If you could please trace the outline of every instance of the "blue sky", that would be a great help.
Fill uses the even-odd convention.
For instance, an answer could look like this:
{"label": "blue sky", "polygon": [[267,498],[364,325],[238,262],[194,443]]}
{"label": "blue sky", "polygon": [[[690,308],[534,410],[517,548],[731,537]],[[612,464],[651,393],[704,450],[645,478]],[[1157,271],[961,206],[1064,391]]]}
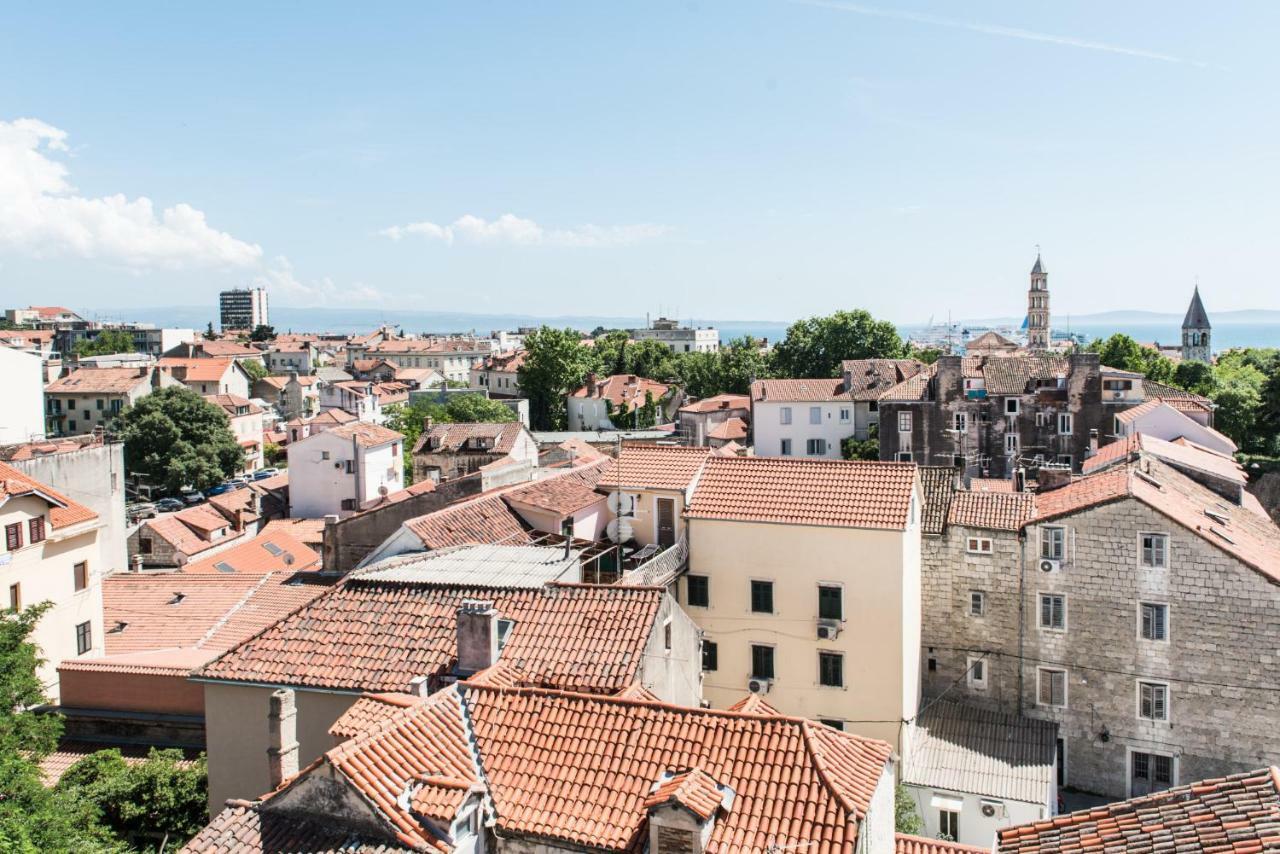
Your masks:
{"label": "blue sky", "polygon": [[1276,276],[1280,214],[1276,34],[1280,7],[1270,3],[1062,2],[655,2],[342,4],[26,4],[8,9],[0,33],[0,287],[5,303],[46,302],[97,308],[211,303],[221,287],[265,280],[276,303],[558,315],[672,313],[695,318],[779,320],[854,306],[900,321],[1020,313],[1035,245],[1042,243],[1057,315],[1124,308],[1181,311],[1197,274],[1209,309],[1280,308]]}

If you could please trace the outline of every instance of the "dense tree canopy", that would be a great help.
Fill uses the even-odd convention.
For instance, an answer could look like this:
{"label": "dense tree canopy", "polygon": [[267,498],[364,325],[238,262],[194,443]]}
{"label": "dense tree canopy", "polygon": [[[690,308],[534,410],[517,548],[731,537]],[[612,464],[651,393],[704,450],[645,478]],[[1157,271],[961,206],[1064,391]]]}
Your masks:
{"label": "dense tree canopy", "polygon": [[785,337],[772,351],[772,370],[776,376],[802,378],[832,378],[840,375],[841,361],[848,359],[879,358],[903,358],[910,354],[892,322],[876,320],[868,311],[858,309],[799,320],[789,326]]}
{"label": "dense tree canopy", "polygon": [[[514,410],[499,401],[490,399],[481,394],[455,394],[448,396],[445,402],[420,396],[406,404],[398,404],[388,408],[386,426],[404,435],[404,446],[407,451],[415,446],[424,428],[425,419],[429,417],[436,423],[508,422],[517,419]],[[412,455],[405,452],[404,457],[406,483],[412,480]]]}
{"label": "dense tree canopy", "polygon": [[272,340],[277,336],[273,326],[259,324],[250,332],[249,340],[255,342],[264,342]]}
{"label": "dense tree canopy", "polygon": [[544,326],[525,337],[526,357],[518,372],[518,380],[521,391],[529,401],[531,426],[536,430],[564,429],[567,423],[566,394],[582,385],[588,373],[600,368],[600,356],[591,349],[581,344],[577,333],[570,329],[561,330]]}
{"label": "dense tree canopy", "polygon": [[77,357],[84,357],[135,352],[135,347],[132,335],[123,330],[115,329],[104,329],[93,339],[83,339],[76,343],[74,350]]}
{"label": "dense tree canopy", "polygon": [[119,418],[119,431],[124,442],[126,466],[129,472],[144,474],[154,483],[173,493],[186,486],[201,489],[214,485],[235,474],[243,465],[243,452],[230,428],[226,412],[185,387],[174,386],[157,390],[124,411]]}
{"label": "dense tree canopy", "polygon": [[260,362],[255,359],[246,359],[239,362],[240,366],[244,369],[249,378],[251,383],[255,383],[269,375],[265,366]]}
{"label": "dense tree canopy", "polygon": [[1087,350],[1098,354],[1102,365],[1117,369],[1142,373],[1148,378],[1156,382],[1169,383],[1174,382],[1175,366],[1171,360],[1163,356],[1155,348],[1144,346],[1128,335],[1117,332],[1105,340],[1097,339],[1087,346]]}

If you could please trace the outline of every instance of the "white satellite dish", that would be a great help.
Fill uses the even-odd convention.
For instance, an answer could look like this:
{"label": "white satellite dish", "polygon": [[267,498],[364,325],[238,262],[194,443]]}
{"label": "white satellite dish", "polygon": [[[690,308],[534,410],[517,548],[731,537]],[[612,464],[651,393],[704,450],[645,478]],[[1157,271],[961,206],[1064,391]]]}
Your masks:
{"label": "white satellite dish", "polygon": [[636,503],[634,494],[611,492],[608,495],[607,504],[610,511],[614,514],[619,516],[628,515],[633,515]]}
{"label": "white satellite dish", "polygon": [[624,542],[631,539],[633,535],[633,527],[630,521],[624,517],[609,521],[606,530],[606,534],[608,538],[616,542]]}

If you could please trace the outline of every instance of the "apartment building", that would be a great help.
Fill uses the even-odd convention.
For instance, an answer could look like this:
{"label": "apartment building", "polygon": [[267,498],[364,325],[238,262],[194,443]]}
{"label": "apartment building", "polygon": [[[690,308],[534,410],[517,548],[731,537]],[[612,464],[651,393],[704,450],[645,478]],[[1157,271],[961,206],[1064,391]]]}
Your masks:
{"label": "apartment building", "polygon": [[690,547],[688,571],[680,585],[680,602],[703,631],[704,694],[713,706],[725,707],[748,691],[765,695],[769,704],[782,712],[824,722],[904,748],[902,723],[914,715],[919,697],[921,493],[915,465],[817,460],[710,456],[697,477],[685,515]]}
{"label": "apartment building", "polygon": [[719,332],[713,327],[702,327],[684,326],[677,320],[659,317],[646,328],[630,329],[628,333],[631,339],[638,342],[648,340],[658,341],[677,353],[700,352],[718,352],[720,344]]}
{"label": "apartment building", "polygon": [[262,325],[269,325],[268,296],[265,288],[239,288],[222,291],[219,296],[220,324],[222,330],[232,330],[251,331]]}
{"label": "apartment building", "polygon": [[499,422],[427,424],[412,450],[414,482],[450,480],[505,463],[534,467],[538,466],[538,447],[529,431],[519,422]]}
{"label": "apartment building", "polygon": [[854,404],[841,379],[757,380],[751,387],[751,422],[756,456],[765,457],[794,457],[842,459],[841,442],[855,433]]}
{"label": "apartment building", "polygon": [[263,426],[264,412],[262,408],[244,397],[232,394],[214,394],[205,396],[205,400],[221,408],[227,414],[230,428],[244,453],[244,471],[254,471],[263,466]]}
{"label": "apartment building", "polygon": [[688,445],[719,447],[731,441],[746,445],[750,428],[751,410],[751,401],[748,395],[722,394],[687,403],[679,408],[677,415],[678,432],[682,440]]}
{"label": "apartment building", "polygon": [[121,412],[155,389],[179,383],[172,376],[152,366],[145,367],[93,368],[79,368],[45,386],[46,410],[50,435],[61,436],[89,433],[98,428],[108,428]]}
{"label": "apartment building", "polygon": [[19,443],[44,438],[46,432],[43,361],[39,354],[0,345],[0,398],[5,401],[6,410],[5,417],[0,423],[0,444]]}
{"label": "apartment building", "polygon": [[239,361],[233,358],[188,358],[164,357],[157,363],[158,371],[171,377],[199,395],[223,394],[246,398],[250,397],[253,381]]}
{"label": "apartment building", "polygon": [[625,429],[636,424],[639,409],[652,403],[656,423],[664,423],[673,416],[680,403],[678,390],[666,384],[634,375],[613,375],[601,378],[591,373],[582,387],[567,395],[566,402],[569,431],[583,431]]}
{"label": "apartment building", "polygon": [[353,422],[316,433],[288,445],[288,458],[291,517],[319,518],[328,515],[350,516],[372,502],[404,488],[403,436],[397,432],[368,422]]}
{"label": "apartment building", "polygon": [[487,389],[490,397],[499,398],[514,398],[520,396],[519,379],[519,371],[524,362],[527,353],[523,350],[512,350],[494,353],[475,365],[470,372],[470,387]]}
{"label": "apartment building", "polygon": [[405,368],[431,368],[444,376],[447,381],[468,383],[472,367],[490,354],[491,342],[486,339],[454,338],[432,339],[408,339],[390,338],[370,345],[359,351],[348,348],[348,359],[363,358],[383,359]]}

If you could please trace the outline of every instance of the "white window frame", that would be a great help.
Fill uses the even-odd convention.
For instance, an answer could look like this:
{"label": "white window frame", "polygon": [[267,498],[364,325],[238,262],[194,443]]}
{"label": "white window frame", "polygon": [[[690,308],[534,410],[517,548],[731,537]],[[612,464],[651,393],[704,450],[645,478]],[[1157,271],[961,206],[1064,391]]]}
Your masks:
{"label": "white window frame", "polygon": [[[1179,775],[1180,769],[1177,755],[1166,751],[1146,749],[1137,749],[1133,747],[1126,747],[1126,797],[1133,797],[1132,785],[1133,781],[1133,754],[1145,754],[1149,756],[1159,755],[1168,758],[1170,762],[1170,782],[1169,789],[1176,788],[1179,784]],[[1167,788],[1159,791],[1168,791]]]}
{"label": "white window frame", "polygon": [[[989,672],[985,656],[968,656],[966,662],[967,685],[971,688],[977,690],[987,690],[989,683]],[[975,667],[981,671],[981,676],[976,676]]]}
{"label": "white window frame", "polygon": [[[1150,723],[1167,724],[1172,721],[1171,707],[1172,701],[1170,685],[1167,681],[1155,679],[1139,679],[1135,681],[1136,699],[1136,716],[1137,720]],[[1159,718],[1143,716],[1142,711],[1142,692],[1144,685],[1162,689],[1164,696],[1164,717]],[[1155,702],[1153,697],[1153,710]]]}
{"label": "white window frame", "polygon": [[966,537],[966,552],[972,554],[991,555],[993,552],[993,541],[991,537],[973,536]]}
{"label": "white window frame", "polygon": [[[980,618],[985,617],[985,607],[986,597],[984,591],[976,590],[969,590],[969,616],[975,618]],[[975,605],[978,607],[975,611]]]}
{"label": "white window frame", "polygon": [[1074,468],[1074,457],[1070,454],[1058,454],[1056,457],[1057,464],[1066,466],[1070,468]]}
{"label": "white window frame", "polygon": [[1073,413],[1059,413],[1057,420],[1057,431],[1059,435],[1069,435],[1073,433]]}
{"label": "white window frame", "polygon": [[913,462],[913,456],[911,451],[898,451],[895,455],[895,462]]}
{"label": "white window frame", "polygon": [[[958,835],[960,813],[950,810],[938,809],[939,821],[939,832],[949,834],[953,831]],[[951,816],[952,818],[944,818],[944,816]]]}
{"label": "white window frame", "polygon": [[821,406],[809,406],[809,425],[821,425],[823,422],[823,411]]}
{"label": "white window frame", "polygon": [[[1038,667],[1036,677],[1036,705],[1046,708],[1060,708],[1065,709],[1069,707],[1069,672],[1066,668],[1054,667]],[[1063,673],[1063,693],[1061,705],[1043,702],[1041,689],[1044,676],[1050,673]]]}
{"label": "white window frame", "polygon": [[[1066,594],[1053,591],[1039,591],[1036,598],[1037,616],[1037,626],[1041,631],[1052,632],[1060,634],[1066,633],[1068,626],[1068,598]],[[1062,622],[1061,626],[1046,624],[1043,619],[1044,615],[1044,600],[1048,597],[1056,597],[1061,599],[1061,614]]]}
{"label": "white window frame", "polygon": [[1050,413],[1045,411],[1037,411],[1035,414],[1035,423],[1037,427],[1047,427],[1049,424],[1049,419]]}
{"label": "white window frame", "polygon": [[[1137,536],[1138,566],[1144,569],[1168,569],[1170,565],[1170,557],[1171,537],[1167,532],[1147,531],[1140,531]],[[1163,539],[1163,563],[1157,564],[1149,564],[1145,562],[1143,537],[1158,537]]]}
{"label": "white window frame", "polygon": [[897,413],[898,433],[908,433],[912,432],[913,413],[909,411],[900,411]]}
{"label": "white window frame", "polygon": [[780,441],[780,456],[793,456],[792,439],[788,438],[782,438]]}
{"label": "white window frame", "polygon": [[968,413],[962,411],[953,413],[953,431],[960,433],[967,433],[968,427]]}
{"label": "white window frame", "polygon": [[1005,453],[1010,455],[1019,453],[1019,435],[1015,432],[1009,432],[1004,435],[1004,447]]}
{"label": "white window frame", "polygon": [[811,438],[806,440],[806,456],[826,456],[828,448],[827,440],[823,438]]}
{"label": "white window frame", "polygon": [[[1051,560],[1065,560],[1067,551],[1067,530],[1064,526],[1049,525],[1045,526],[1040,526],[1038,530],[1039,548],[1039,558]],[[1045,554],[1046,534],[1052,531],[1061,532],[1061,538],[1060,547],[1057,554]]]}
{"label": "white window frame", "polygon": [[[1140,600],[1137,604],[1136,614],[1137,620],[1137,639],[1141,642],[1148,643],[1169,644],[1171,635],[1170,617],[1171,611],[1169,604],[1165,602],[1144,601]],[[1143,634],[1144,608],[1163,608],[1164,618],[1164,636],[1160,638],[1148,638]]]}
{"label": "white window frame", "polygon": [[1005,398],[1004,415],[1019,415],[1021,411],[1021,400],[1016,397]]}
{"label": "white window frame", "polygon": [[783,425],[790,425],[792,422],[792,408],[789,406],[784,406],[779,408],[780,424]]}
{"label": "white window frame", "polygon": [[852,418],[852,410],[849,408],[839,408],[839,421],[843,424],[847,424],[851,422]]}

